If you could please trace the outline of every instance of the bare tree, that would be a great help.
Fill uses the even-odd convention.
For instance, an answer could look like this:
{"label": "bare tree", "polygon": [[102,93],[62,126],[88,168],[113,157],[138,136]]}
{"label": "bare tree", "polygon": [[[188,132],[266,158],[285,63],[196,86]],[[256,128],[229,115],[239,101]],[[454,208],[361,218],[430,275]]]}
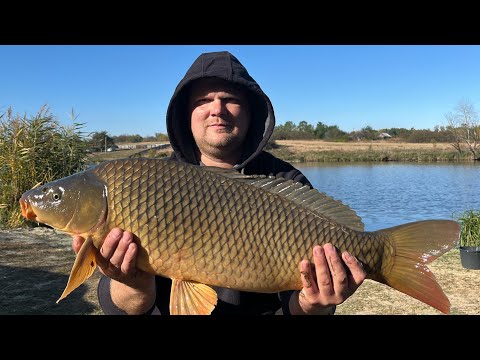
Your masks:
{"label": "bare tree", "polygon": [[471,152],[473,160],[480,160],[479,152],[480,150],[480,121],[477,112],[476,112],[473,104],[468,100],[461,100],[455,108],[455,112],[445,114],[448,124],[448,128],[451,132],[454,138],[452,145],[459,153],[463,153],[462,144],[466,144],[467,150]]}

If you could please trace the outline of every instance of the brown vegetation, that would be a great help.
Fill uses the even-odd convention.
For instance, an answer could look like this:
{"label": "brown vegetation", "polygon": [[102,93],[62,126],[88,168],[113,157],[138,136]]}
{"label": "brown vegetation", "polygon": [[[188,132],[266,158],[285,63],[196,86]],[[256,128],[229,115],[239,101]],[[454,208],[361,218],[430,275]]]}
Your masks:
{"label": "brown vegetation", "polygon": [[471,158],[467,152],[460,153],[456,150],[448,143],[409,143],[397,141],[393,139],[387,140],[356,141],[346,142],[335,142],[320,140],[277,140],[269,144],[268,151],[282,159],[291,162],[363,162],[394,161],[417,162],[456,161],[471,161]]}
{"label": "brown vegetation", "polygon": [[450,151],[454,148],[448,143],[409,143],[390,140],[363,141],[349,142],[331,142],[320,140],[276,140],[277,145],[288,147],[291,151],[296,153],[332,151],[357,152],[359,151],[382,150],[394,151],[415,150],[429,150],[433,149],[443,151]]}

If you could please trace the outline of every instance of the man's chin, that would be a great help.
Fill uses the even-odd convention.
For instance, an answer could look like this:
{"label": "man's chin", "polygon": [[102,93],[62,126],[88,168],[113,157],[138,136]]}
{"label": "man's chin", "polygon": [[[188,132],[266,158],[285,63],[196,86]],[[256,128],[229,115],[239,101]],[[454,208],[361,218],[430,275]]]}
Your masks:
{"label": "man's chin", "polygon": [[216,136],[208,138],[207,140],[207,144],[208,142],[210,146],[217,147],[228,147],[232,145],[237,144],[239,143],[238,138],[230,134],[226,133],[223,134],[216,134]]}
{"label": "man's chin", "polygon": [[204,144],[211,150],[208,151],[218,152],[220,156],[221,155],[226,152],[230,153],[232,152],[241,151],[242,146],[241,142],[239,142],[237,138],[233,138],[235,139],[217,139],[214,141],[205,142]]}

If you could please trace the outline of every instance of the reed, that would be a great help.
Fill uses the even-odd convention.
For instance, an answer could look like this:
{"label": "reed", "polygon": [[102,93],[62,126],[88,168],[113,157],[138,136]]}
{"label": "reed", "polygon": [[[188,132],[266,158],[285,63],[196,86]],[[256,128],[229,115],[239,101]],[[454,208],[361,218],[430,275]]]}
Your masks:
{"label": "reed", "polygon": [[0,116],[0,228],[10,228],[17,227],[27,224],[21,216],[19,205],[19,199],[24,192],[33,187],[74,173],[82,169],[86,159],[86,143],[82,138],[82,124],[74,122],[69,126],[62,125],[45,104],[40,109],[36,115],[30,117],[14,114],[11,107]]}

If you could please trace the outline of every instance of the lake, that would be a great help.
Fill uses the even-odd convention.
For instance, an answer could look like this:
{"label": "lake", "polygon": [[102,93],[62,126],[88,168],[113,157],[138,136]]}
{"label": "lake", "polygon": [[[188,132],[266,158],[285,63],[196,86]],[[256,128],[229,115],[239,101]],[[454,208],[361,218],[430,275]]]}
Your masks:
{"label": "lake", "polygon": [[310,163],[294,164],[298,169],[302,171],[316,189],[325,193],[349,206],[361,216],[367,232],[418,220],[441,219],[456,220],[455,216],[466,209],[480,209],[480,163],[406,163],[386,162],[384,163],[350,163],[346,164],[318,163]]}

